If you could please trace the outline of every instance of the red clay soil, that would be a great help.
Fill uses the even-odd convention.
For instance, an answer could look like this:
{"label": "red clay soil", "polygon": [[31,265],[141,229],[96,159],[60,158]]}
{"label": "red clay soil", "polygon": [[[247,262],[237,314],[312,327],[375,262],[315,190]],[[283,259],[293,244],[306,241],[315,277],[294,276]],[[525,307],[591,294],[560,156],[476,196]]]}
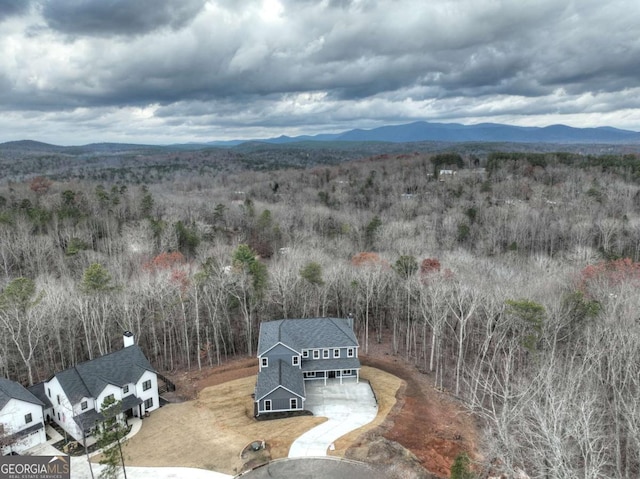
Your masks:
{"label": "red clay soil", "polygon": [[456,399],[433,388],[433,375],[422,373],[413,365],[396,356],[391,355],[385,351],[386,347],[376,347],[376,351],[370,350],[369,355],[360,355],[361,363],[393,374],[406,382],[406,386],[398,391],[397,397],[398,401],[382,428],[382,436],[400,444],[413,453],[427,471],[440,477],[449,477],[451,466],[456,456],[465,451],[471,457],[478,457],[477,448],[479,434],[473,418]]}
{"label": "red clay soil", "polygon": [[[414,365],[390,353],[390,346],[386,344],[376,344],[370,347],[368,355],[360,354],[361,363],[390,373],[404,380],[406,385],[397,392],[398,402],[377,434],[396,442],[412,452],[427,471],[439,477],[449,477],[451,465],[458,454],[465,452],[471,457],[478,457],[477,449],[479,434],[473,418],[456,399],[433,388],[433,375],[421,373]],[[230,360],[220,366],[170,374],[166,374],[177,384],[179,396],[185,400],[192,399],[204,388],[258,373],[257,358],[243,358]]]}

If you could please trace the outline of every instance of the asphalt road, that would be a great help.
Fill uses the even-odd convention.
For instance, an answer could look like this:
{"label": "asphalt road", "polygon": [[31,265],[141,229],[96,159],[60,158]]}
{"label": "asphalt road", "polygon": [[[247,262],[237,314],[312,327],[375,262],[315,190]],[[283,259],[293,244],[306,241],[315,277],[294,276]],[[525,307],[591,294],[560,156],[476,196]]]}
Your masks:
{"label": "asphalt road", "polygon": [[331,457],[316,457],[314,458],[293,458],[276,460],[256,469],[238,476],[244,479],[359,479],[385,479],[387,477],[367,464]]}

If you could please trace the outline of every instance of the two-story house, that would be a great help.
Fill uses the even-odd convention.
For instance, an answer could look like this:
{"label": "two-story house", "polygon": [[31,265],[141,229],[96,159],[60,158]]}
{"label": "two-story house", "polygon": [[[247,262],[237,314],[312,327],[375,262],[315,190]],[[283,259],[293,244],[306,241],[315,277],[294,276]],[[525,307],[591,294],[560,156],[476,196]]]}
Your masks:
{"label": "two-story house", "polygon": [[0,451],[3,456],[12,452],[18,453],[42,443],[46,442],[46,436],[43,418],[43,403],[28,390],[19,384],[4,378],[0,378]]}
{"label": "two-story house", "polygon": [[334,379],[341,383],[347,379],[359,381],[360,364],[358,357],[358,344],[350,320],[339,318],[311,318],[309,319],[288,319],[265,322],[261,323],[258,346],[259,371],[255,391],[256,415],[275,412],[303,410],[306,397],[305,388],[305,381],[320,380],[326,384],[327,380]]}
{"label": "two-story house", "polygon": [[106,399],[121,401],[123,413],[128,417],[135,416],[139,417],[159,407],[159,400],[157,374],[138,345],[135,345],[132,333],[124,332],[124,348],[89,361],[77,364],[73,367],[57,373],[37,387],[51,404],[46,413],[70,435],[79,441],[91,435],[91,430],[104,419],[100,411]]}

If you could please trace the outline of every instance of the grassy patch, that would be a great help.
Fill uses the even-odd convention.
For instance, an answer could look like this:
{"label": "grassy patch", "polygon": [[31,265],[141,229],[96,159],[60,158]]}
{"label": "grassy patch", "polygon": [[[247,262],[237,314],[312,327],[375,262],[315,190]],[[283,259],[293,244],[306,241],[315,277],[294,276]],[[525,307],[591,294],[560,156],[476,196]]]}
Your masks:
{"label": "grassy patch", "polygon": [[[144,419],[141,431],[129,441],[125,452],[128,464],[134,466],[177,466],[202,468],[230,474],[240,473],[244,463],[241,454],[246,445],[253,441],[265,440],[272,459],[287,457],[292,442],[305,432],[327,419],[319,417],[303,416],[264,421],[258,421],[253,418],[253,401],[251,397],[255,384],[255,376],[250,376],[203,389],[195,400],[177,404],[170,404],[152,413],[149,418]],[[376,427],[382,422],[395,403],[395,394],[402,381],[394,376],[370,367],[362,367],[362,377],[370,381],[377,397],[379,406],[378,416],[372,423],[357,430],[342,438],[336,443],[337,449],[331,454],[343,456],[347,448],[362,434]]]}
{"label": "grassy patch", "polygon": [[255,375],[203,389],[196,400],[175,404],[171,404],[153,412],[149,418],[144,419],[141,431],[129,441],[125,452],[128,464],[134,466],[175,466],[205,468],[229,474],[240,473],[244,462],[240,456],[244,447],[252,441],[263,440],[267,443],[272,458],[286,457],[293,440],[325,419],[311,416],[297,417],[267,421],[256,421],[253,417],[253,401],[251,397],[255,384]]}

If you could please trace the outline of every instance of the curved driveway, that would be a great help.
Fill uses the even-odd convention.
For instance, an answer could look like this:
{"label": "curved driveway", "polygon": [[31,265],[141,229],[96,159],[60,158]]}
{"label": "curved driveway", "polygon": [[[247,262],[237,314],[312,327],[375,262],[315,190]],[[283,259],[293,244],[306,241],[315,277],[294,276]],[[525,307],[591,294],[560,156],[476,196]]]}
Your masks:
{"label": "curved driveway", "polygon": [[328,421],[317,426],[302,435],[292,443],[289,453],[290,458],[296,457],[327,456],[327,450],[333,442],[342,436],[372,421],[376,417],[378,410],[375,398],[368,382],[346,382],[340,385],[338,380],[334,380],[325,387],[323,381],[305,381],[306,396],[305,409],[312,411],[315,416],[327,417]]}

